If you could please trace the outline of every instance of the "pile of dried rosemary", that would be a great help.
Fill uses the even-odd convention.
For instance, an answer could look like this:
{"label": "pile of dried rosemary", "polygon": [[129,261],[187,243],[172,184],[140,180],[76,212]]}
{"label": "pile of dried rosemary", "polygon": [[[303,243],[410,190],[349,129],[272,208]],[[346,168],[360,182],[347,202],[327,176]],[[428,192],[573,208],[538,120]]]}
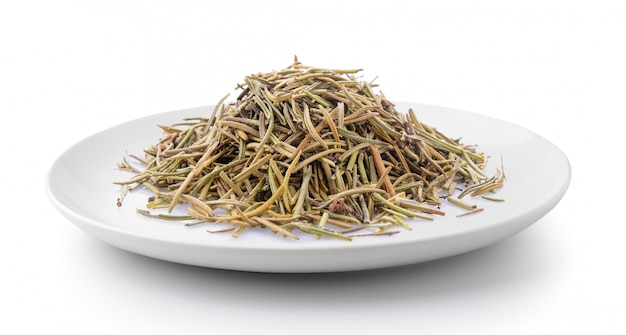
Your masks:
{"label": "pile of dried rosemary", "polygon": [[123,195],[130,189],[144,187],[155,193],[147,205],[148,209],[167,208],[170,213],[181,202],[189,205],[187,215],[179,216],[138,209],[139,214],[165,219],[190,221],[187,225],[203,223],[226,223],[236,238],[247,228],[265,227],[275,233],[297,239],[296,230],[316,235],[348,240],[355,236],[395,234],[394,226],[411,229],[405,220],[414,218],[433,220],[433,215],[445,215],[438,207],[445,198],[474,212],[481,209],[472,207],[460,199],[467,195],[476,196],[503,187],[504,174],[499,170],[497,176],[489,177],[483,172],[487,159],[473,147],[459,143],[418,120],[413,110],[403,115],[381,94],[373,93],[372,84],[355,80],[355,74],[362,70],[336,70],[304,66],[296,58],[292,65],[283,70],[249,75],[237,88],[243,90],[234,103],[225,103],[227,96],[219,102],[210,117],[187,119],[178,124],[163,126],[164,136],[156,145],[145,150],[145,157],[130,156],[144,164],[145,168],[135,169],[125,156],[119,168],[133,170],[137,175],[122,183]]}

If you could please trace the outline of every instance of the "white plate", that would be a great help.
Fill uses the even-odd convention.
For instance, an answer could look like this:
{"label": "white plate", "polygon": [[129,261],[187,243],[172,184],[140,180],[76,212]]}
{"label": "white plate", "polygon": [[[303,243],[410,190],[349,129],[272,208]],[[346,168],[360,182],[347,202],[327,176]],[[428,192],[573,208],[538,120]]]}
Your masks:
{"label": "white plate", "polygon": [[213,107],[202,107],[153,115],[126,123],[93,135],[70,148],[55,161],[47,177],[46,187],[51,201],[62,214],[79,227],[102,241],[129,251],[163,260],[206,267],[237,270],[268,272],[327,272],[361,270],[411,264],[459,254],[487,246],[519,232],[535,222],[551,210],[563,196],[569,185],[571,170],[566,156],[555,146],[543,138],[516,125],[476,114],[444,108],[410,103],[397,103],[397,109],[404,113],[410,106],[422,121],[451,137],[462,137],[462,143],[478,145],[479,149],[491,157],[487,172],[493,174],[502,161],[507,179],[504,188],[497,193],[506,202],[492,202],[475,198],[486,211],[459,218],[455,216],[464,210],[444,204],[443,210],[448,214],[433,221],[411,221],[412,229],[392,236],[360,237],[350,242],[328,239],[304,238],[298,241],[271,234],[266,230],[247,230],[238,238],[232,238],[229,233],[211,234],[206,229],[216,229],[211,224],[187,229],[181,223],[150,219],[138,215],[134,209],[144,206],[148,194],[130,193],[121,208],[114,205],[121,189],[111,182],[129,179],[133,174],[118,171],[116,166],[126,152],[141,155],[141,150],[154,144],[163,135],[157,125],[170,125],[187,117],[208,116]]}

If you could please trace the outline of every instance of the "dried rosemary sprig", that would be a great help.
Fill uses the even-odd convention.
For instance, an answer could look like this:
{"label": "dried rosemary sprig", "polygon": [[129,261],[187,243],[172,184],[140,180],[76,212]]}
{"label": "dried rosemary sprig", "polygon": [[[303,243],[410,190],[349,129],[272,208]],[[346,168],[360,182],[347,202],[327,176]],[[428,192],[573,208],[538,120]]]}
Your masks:
{"label": "dried rosemary sprig", "polygon": [[[125,191],[142,186],[155,193],[147,208],[167,208],[170,213],[179,203],[189,204],[187,216],[172,216],[172,219],[187,219],[197,222],[228,223],[234,228],[217,231],[233,231],[233,236],[238,236],[247,228],[264,227],[281,235],[297,239],[296,230],[317,236],[349,240],[354,236],[393,235],[396,227],[411,229],[404,219],[433,219],[433,215],[446,215],[438,208],[442,200],[463,189],[456,198],[485,194],[503,186],[504,175],[499,169],[496,177],[485,176],[486,157],[473,147],[452,139],[420,121],[412,110],[400,114],[384,95],[373,92],[373,84],[356,80],[355,76],[360,70],[336,70],[305,66],[295,58],[294,63],[283,70],[249,75],[236,87],[242,91],[234,102],[225,103],[227,96],[220,101],[211,116],[186,119],[178,124],[163,126],[164,136],[157,144],[145,150],[145,158],[135,158],[145,165],[143,170],[132,169],[125,157],[119,168],[137,172],[133,178],[119,183]],[[151,214],[143,209],[138,212],[149,217],[166,218],[169,214]],[[351,235],[357,229],[369,229],[365,234]]]}

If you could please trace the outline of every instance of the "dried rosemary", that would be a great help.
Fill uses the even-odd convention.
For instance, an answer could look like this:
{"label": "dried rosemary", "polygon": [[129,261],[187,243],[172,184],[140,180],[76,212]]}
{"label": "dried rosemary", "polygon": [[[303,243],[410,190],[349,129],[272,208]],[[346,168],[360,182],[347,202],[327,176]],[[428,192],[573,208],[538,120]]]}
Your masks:
{"label": "dried rosemary", "polygon": [[[324,237],[349,240],[357,236],[393,235],[398,232],[395,228],[411,229],[404,219],[432,220],[434,215],[446,215],[438,207],[445,197],[459,206],[464,196],[484,195],[503,186],[504,175],[499,169],[496,177],[485,176],[486,157],[473,147],[452,139],[420,121],[412,110],[400,114],[384,95],[373,92],[373,84],[356,80],[355,74],[362,70],[337,70],[305,66],[295,58],[293,64],[283,70],[249,75],[237,87],[241,92],[234,102],[225,103],[227,96],[220,101],[210,116],[186,119],[177,124],[162,127],[164,135],[157,144],[145,150],[145,158],[133,157],[145,166],[140,170],[132,168],[125,157],[119,167],[137,174],[127,181],[117,182],[123,189],[118,205],[129,190],[142,186],[154,192],[147,208],[167,208],[169,213],[180,203],[189,204],[187,216],[176,216],[164,213],[152,214],[143,208],[137,211],[142,215],[164,219],[193,221],[190,225],[201,223],[227,223],[234,227],[210,232],[231,231],[236,238],[246,229],[264,227],[283,236],[298,239],[297,231]],[[366,228],[366,233],[355,235],[351,233]]]}

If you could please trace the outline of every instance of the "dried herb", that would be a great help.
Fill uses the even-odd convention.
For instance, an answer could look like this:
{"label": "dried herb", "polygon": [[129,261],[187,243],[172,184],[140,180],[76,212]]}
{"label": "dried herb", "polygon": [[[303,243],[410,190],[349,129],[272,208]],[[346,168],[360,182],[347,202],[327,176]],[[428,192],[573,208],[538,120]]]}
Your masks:
{"label": "dried herb", "polygon": [[[496,177],[485,176],[486,157],[472,146],[460,143],[419,120],[412,109],[403,114],[381,93],[374,93],[374,84],[356,80],[355,75],[362,70],[338,70],[305,66],[296,59],[293,64],[283,70],[249,75],[236,87],[242,91],[234,102],[225,103],[227,96],[219,102],[210,116],[186,119],[177,124],[162,127],[164,135],[158,143],[145,150],[145,158],[132,157],[144,165],[142,169],[132,168],[125,157],[119,168],[137,173],[130,180],[116,183],[123,186],[121,201],[126,192],[142,186],[154,192],[147,208],[167,208],[169,213],[182,202],[188,205],[188,215],[153,214],[143,209],[138,210],[141,215],[174,220],[192,220],[188,225],[203,223],[227,223],[234,227],[210,232],[232,231],[235,238],[247,229],[263,227],[283,236],[298,239],[295,230],[321,237],[349,240],[357,236],[392,235],[399,232],[393,228],[411,229],[404,219],[433,220],[433,215],[446,215],[439,208],[444,197],[459,205],[463,196],[478,196],[503,187],[504,175],[499,169]],[[369,231],[356,235],[349,235],[362,228]],[[459,196],[451,198],[461,188]]]}

